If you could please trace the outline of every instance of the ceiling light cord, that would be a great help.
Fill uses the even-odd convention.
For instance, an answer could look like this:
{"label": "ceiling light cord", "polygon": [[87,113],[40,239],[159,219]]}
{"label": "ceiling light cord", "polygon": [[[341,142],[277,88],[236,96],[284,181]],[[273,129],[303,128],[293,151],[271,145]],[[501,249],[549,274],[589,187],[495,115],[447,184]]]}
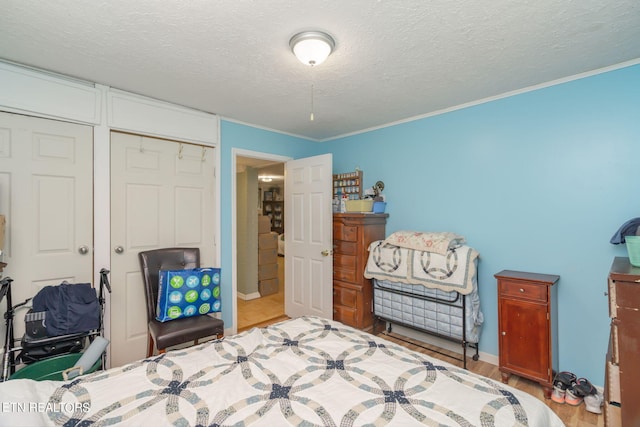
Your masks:
{"label": "ceiling light cord", "polygon": [[314,121],[314,86],[312,82],[311,89],[311,108],[310,117],[310,121]]}
{"label": "ceiling light cord", "polygon": [[313,67],[311,67],[311,90],[310,109],[310,121],[314,121],[314,86],[313,71]]}

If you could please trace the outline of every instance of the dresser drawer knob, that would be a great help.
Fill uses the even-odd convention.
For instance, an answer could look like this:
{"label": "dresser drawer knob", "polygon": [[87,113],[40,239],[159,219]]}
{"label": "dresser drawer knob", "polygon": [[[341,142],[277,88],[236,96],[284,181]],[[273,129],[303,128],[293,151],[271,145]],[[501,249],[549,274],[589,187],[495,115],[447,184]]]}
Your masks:
{"label": "dresser drawer knob", "polygon": [[502,334],[504,336],[506,336],[506,331],[502,331],[501,335]]}
{"label": "dresser drawer knob", "polygon": [[518,290],[522,293],[523,293],[526,291],[522,288],[521,288]]}

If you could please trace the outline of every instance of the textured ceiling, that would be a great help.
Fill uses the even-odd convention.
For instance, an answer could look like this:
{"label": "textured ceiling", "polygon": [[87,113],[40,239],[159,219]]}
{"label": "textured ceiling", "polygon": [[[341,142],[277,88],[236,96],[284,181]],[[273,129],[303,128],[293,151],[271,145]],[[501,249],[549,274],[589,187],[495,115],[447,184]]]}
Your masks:
{"label": "textured ceiling", "polygon": [[[435,112],[563,78],[640,59],[640,1],[636,0],[295,0],[248,1],[244,0],[0,0],[0,58],[5,59],[214,113],[226,118],[320,141]],[[336,49],[326,62],[312,69],[298,62],[289,50],[288,41],[297,32],[311,29],[327,31],[336,39]],[[309,121],[312,81],[315,89],[314,107],[315,121]]]}

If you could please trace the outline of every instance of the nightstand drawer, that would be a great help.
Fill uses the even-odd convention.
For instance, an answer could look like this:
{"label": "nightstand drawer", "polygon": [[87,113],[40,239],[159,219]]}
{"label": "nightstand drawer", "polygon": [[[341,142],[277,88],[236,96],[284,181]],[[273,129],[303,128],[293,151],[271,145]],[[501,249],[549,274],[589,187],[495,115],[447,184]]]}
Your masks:
{"label": "nightstand drawer", "polygon": [[505,280],[504,279],[499,282],[499,295],[503,297],[508,297],[538,301],[546,303],[547,301],[547,287],[530,283],[525,283],[517,281]]}
{"label": "nightstand drawer", "polygon": [[334,223],[333,228],[333,236],[334,240],[339,240],[350,241],[354,242],[357,241],[357,235],[358,227],[354,226],[348,226],[341,223]]}

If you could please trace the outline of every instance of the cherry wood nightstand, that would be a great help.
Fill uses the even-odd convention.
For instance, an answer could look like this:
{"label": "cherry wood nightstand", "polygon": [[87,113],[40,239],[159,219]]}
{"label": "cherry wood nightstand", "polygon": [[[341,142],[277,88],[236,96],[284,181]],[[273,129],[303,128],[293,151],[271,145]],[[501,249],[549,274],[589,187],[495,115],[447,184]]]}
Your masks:
{"label": "cherry wood nightstand", "polygon": [[557,283],[560,277],[556,275],[551,275],[505,270],[496,274],[498,293],[499,366],[502,376],[502,382],[507,383],[512,373],[538,382],[542,385],[546,399],[551,397],[554,373],[558,366],[557,313]]}

